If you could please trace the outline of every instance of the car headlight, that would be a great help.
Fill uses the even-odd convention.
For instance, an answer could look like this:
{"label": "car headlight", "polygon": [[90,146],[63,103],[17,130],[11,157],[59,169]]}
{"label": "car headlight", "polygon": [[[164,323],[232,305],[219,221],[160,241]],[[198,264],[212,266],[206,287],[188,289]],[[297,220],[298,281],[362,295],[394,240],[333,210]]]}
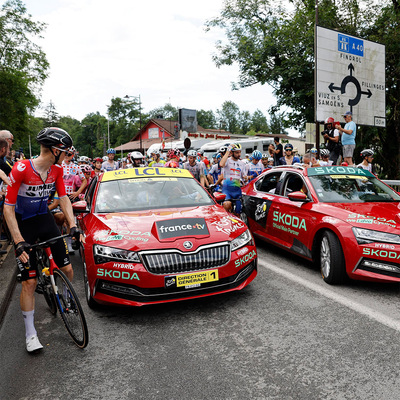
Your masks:
{"label": "car headlight", "polygon": [[242,247],[252,241],[252,238],[249,230],[247,229],[246,231],[236,238],[231,242],[231,251],[234,251],[241,247]]}
{"label": "car headlight", "polygon": [[374,242],[380,242],[389,243],[400,244],[400,235],[382,232],[373,230],[358,228],[353,227],[352,229],[358,243],[361,244],[366,244]]}
{"label": "car headlight", "polygon": [[135,252],[130,251],[116,248],[108,247],[100,245],[94,245],[94,260],[96,264],[100,264],[114,260],[122,261],[127,262],[140,262],[139,255]]}

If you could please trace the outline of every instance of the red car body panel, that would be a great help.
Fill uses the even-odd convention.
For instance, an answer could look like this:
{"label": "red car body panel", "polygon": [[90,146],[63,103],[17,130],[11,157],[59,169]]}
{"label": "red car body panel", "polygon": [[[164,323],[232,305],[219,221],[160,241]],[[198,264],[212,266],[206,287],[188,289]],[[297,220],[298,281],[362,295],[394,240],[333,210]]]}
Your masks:
{"label": "red car body panel", "polygon": [[[395,235],[400,235],[400,202],[328,203],[320,202],[314,188],[309,180],[307,169],[285,167],[284,169],[275,168],[266,172],[246,186],[243,190],[244,198],[244,210],[248,218],[248,224],[253,235],[293,253],[312,261],[315,257],[315,251],[322,231],[328,230],[334,233],[339,240],[344,253],[347,275],[353,279],[388,282],[400,282],[400,245],[380,241],[363,244],[358,243],[353,232],[352,227],[383,232]],[[288,197],[260,191],[256,189],[257,182],[263,179],[266,174],[275,173],[282,170],[285,174],[294,173],[302,176],[308,190],[308,196],[313,200],[308,202],[291,201]],[[361,263],[369,261],[381,267],[373,268],[367,268]],[[348,174],[354,174],[355,168],[350,168]]]}
{"label": "red car body panel", "polygon": [[[230,251],[230,242],[248,230],[244,222],[228,213],[219,205],[214,202],[210,205],[125,212],[94,213],[98,187],[93,190],[93,198],[89,212],[81,214],[78,218],[80,226],[84,233],[85,241],[81,254],[84,262],[91,297],[96,302],[104,304],[115,304],[131,306],[139,306],[202,297],[242,289],[254,279],[257,273],[257,251],[253,240],[234,251]],[[228,258],[223,265],[198,268],[188,271],[179,271],[177,257],[198,254],[197,262],[201,264],[201,257],[216,257],[216,252],[220,250],[223,245]],[[96,264],[94,250],[96,245],[139,253],[140,261],[111,260]],[[199,284],[199,286],[178,287],[178,281],[186,275],[208,273],[216,270],[217,280]],[[159,257],[162,263],[168,263],[169,272],[158,272],[151,268],[152,257]],[[180,232],[181,227],[187,228],[188,223],[193,224],[183,237]],[[148,172],[156,170],[160,173],[166,169],[147,168]],[[166,230],[177,236],[167,237]],[[168,278],[175,278],[170,289],[167,285],[172,281]],[[100,185],[101,177],[95,185]],[[202,279],[197,275],[194,279]]]}

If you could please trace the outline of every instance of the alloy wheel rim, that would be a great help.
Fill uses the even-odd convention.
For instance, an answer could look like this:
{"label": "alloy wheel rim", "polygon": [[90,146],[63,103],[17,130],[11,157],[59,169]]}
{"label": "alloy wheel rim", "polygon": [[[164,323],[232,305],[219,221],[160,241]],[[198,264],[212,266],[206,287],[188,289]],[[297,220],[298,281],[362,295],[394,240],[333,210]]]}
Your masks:
{"label": "alloy wheel rim", "polygon": [[331,268],[331,261],[330,248],[328,240],[325,236],[322,240],[321,245],[321,270],[324,277],[330,276],[329,275]]}

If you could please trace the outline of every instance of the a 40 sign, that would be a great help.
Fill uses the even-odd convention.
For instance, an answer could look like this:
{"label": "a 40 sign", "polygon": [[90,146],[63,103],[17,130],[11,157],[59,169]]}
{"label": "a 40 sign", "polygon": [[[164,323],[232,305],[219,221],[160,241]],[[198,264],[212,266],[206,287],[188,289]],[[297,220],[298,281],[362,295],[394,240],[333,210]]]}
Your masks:
{"label": "a 40 sign", "polygon": [[316,121],[322,121],[331,116],[337,121],[342,121],[342,114],[347,111],[352,111],[354,121],[358,124],[386,127],[385,110],[385,46],[317,26],[316,35]]}

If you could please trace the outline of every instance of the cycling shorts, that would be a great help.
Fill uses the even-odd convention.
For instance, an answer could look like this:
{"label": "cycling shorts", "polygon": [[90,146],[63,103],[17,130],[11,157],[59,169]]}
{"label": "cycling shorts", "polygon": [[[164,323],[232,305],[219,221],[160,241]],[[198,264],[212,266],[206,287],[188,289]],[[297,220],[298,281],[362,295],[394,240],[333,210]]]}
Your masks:
{"label": "cycling shorts", "polygon": [[222,188],[222,193],[226,195],[225,200],[226,201],[231,201],[231,199],[236,199],[235,206],[235,213],[240,214],[242,207],[241,200],[242,192],[240,187],[231,186],[227,186],[223,185]]}
{"label": "cycling shorts", "polygon": [[[16,213],[16,217],[21,234],[25,242],[33,244],[37,241],[44,241],[60,235],[60,232],[51,213],[49,212],[46,214],[39,215],[26,219],[23,222],[20,214]],[[67,245],[65,239],[60,239],[55,243],[50,245],[51,251],[56,265],[60,268],[67,266],[70,262]],[[37,274],[36,261],[36,253],[33,251],[29,253],[29,260],[27,264],[24,264],[16,257],[18,270],[21,275],[21,281],[24,281],[36,278]]]}

